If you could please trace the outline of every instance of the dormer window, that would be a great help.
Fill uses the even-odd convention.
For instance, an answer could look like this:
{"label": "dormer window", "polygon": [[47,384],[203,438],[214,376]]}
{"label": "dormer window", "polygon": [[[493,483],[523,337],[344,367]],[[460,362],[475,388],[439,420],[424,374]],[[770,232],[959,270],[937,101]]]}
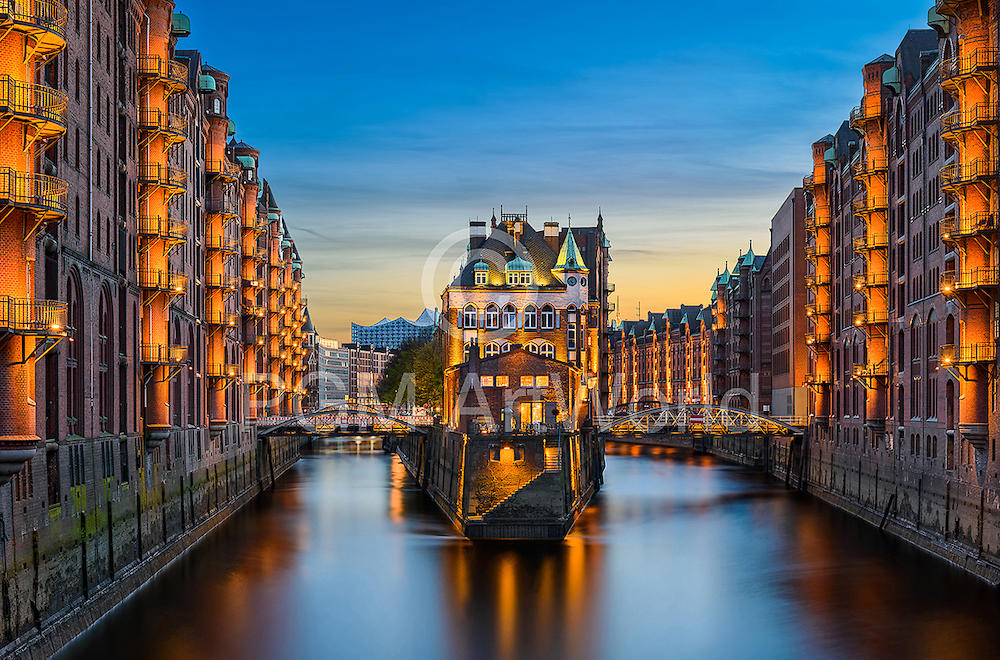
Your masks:
{"label": "dormer window", "polygon": [[532,283],[531,278],[533,272],[533,268],[531,264],[525,260],[518,257],[516,257],[506,264],[506,278],[508,286],[527,286]]}
{"label": "dormer window", "polygon": [[475,283],[476,286],[484,286],[488,284],[489,274],[489,265],[481,260],[474,265]]}

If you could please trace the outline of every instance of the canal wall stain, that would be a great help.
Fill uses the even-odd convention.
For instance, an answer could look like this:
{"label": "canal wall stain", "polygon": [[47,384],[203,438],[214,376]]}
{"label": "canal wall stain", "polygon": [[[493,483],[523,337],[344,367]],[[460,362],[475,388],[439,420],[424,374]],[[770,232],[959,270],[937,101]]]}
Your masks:
{"label": "canal wall stain", "polygon": [[859,453],[856,447],[824,442],[749,434],[711,435],[666,434],[658,436],[614,438],[622,442],[695,449],[744,465],[765,471],[792,487],[809,493],[929,552],[1000,587],[1000,494],[996,490],[933,474],[922,473],[906,463],[901,464],[895,455],[874,451],[869,454]]}
{"label": "canal wall stain", "polygon": [[254,427],[234,425],[213,439],[215,451],[204,452],[202,460],[191,461],[186,450],[211,440],[203,430],[181,431],[173,437],[173,446],[183,449],[172,461],[155,460],[152,455],[135,469],[129,482],[115,483],[97,478],[97,470],[86,471],[91,477],[74,489],[74,497],[69,506],[43,512],[15,511],[15,524],[16,536],[3,542],[3,570],[0,585],[0,609],[2,617],[2,657],[47,658],[87,628],[269,486],[298,459],[302,439],[295,436],[257,437]]}

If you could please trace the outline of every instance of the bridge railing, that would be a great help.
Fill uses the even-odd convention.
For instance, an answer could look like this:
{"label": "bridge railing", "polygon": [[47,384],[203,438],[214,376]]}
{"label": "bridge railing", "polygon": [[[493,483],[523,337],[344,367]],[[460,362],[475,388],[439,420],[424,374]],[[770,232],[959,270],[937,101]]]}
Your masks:
{"label": "bridge railing", "polygon": [[667,406],[626,414],[600,416],[595,420],[600,432],[625,434],[632,433],[652,434],[667,432],[701,432],[719,434],[750,433],[765,433],[779,435],[795,435],[801,433],[806,424],[805,419],[788,417],[782,418],[765,416],[745,410],[717,406],[684,405],[680,406]]}

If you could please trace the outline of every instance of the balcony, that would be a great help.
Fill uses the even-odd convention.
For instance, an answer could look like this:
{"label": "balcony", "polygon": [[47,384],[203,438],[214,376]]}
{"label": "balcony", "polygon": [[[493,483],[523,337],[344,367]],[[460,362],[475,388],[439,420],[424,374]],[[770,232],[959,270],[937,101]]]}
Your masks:
{"label": "balcony", "polygon": [[990,159],[983,158],[967,163],[952,163],[941,168],[940,173],[940,184],[942,189],[948,191],[960,186],[982,182],[995,179],[997,175],[997,163]]}
{"label": "balcony", "polygon": [[807,191],[812,192],[815,188],[815,176],[811,174],[803,177],[803,188]]}
{"label": "balcony", "polygon": [[68,21],[68,12],[64,5],[57,0],[36,0],[15,2],[11,0],[0,2],[0,28],[6,32],[12,30],[30,36],[34,42],[34,54],[43,58],[63,50],[66,45],[65,33]]}
{"label": "balcony", "polygon": [[140,167],[139,178],[139,183],[144,186],[161,188],[171,194],[181,194],[187,189],[187,175],[181,168],[155,163],[157,164],[145,164]]}
{"label": "balcony", "polygon": [[143,216],[139,218],[139,233],[141,237],[148,239],[162,239],[169,242],[176,243],[185,241],[187,237],[188,226],[184,222],[158,216]]}
{"label": "balcony", "polygon": [[254,304],[244,304],[242,308],[242,312],[244,316],[263,318],[267,312],[263,306]]}
{"label": "balcony", "polygon": [[875,363],[870,363],[863,365],[855,365],[853,369],[852,373],[855,378],[863,379],[880,378],[889,376],[889,369],[888,364],[885,360]]}
{"label": "balcony", "polygon": [[207,288],[213,289],[236,290],[240,288],[241,278],[237,276],[222,273],[220,274],[207,274],[204,281]]}
{"label": "balcony", "polygon": [[178,295],[186,293],[188,279],[186,275],[174,271],[163,269],[139,269],[139,287],[145,289],[166,292]]}
{"label": "balcony", "polygon": [[608,282],[605,286],[605,292],[608,293],[612,293],[616,291],[616,287],[615,283]]}
{"label": "balcony", "polygon": [[959,292],[970,291],[982,288],[996,288],[1000,282],[997,267],[983,266],[961,271],[947,270],[941,274],[941,291],[946,296],[953,296]]}
{"label": "balcony", "polygon": [[957,56],[942,60],[940,64],[940,70],[941,86],[950,91],[955,90],[962,80],[976,76],[990,76],[997,68],[998,50],[990,46],[988,41],[984,40],[975,41],[966,40],[960,44],[960,48],[963,52]]}
{"label": "balcony", "polygon": [[223,364],[211,364],[207,366],[206,373],[207,377],[217,379],[229,379],[238,377],[241,372],[240,366],[236,364],[225,363]]}
{"label": "balcony", "polygon": [[143,55],[138,58],[138,74],[139,78],[150,83],[161,83],[166,87],[168,94],[183,92],[187,86],[188,67],[183,64],[174,60],[166,59],[156,55]]}
{"label": "balcony", "polygon": [[64,134],[66,130],[66,114],[68,103],[68,96],[46,85],[22,82],[4,74],[0,78],[0,116],[11,118],[31,126],[35,129],[35,138],[45,140],[56,138]]}
{"label": "balcony", "polygon": [[265,288],[265,285],[263,281],[256,279],[251,279],[243,278],[242,282],[243,288],[253,290],[257,290]]}
{"label": "balcony", "polygon": [[239,253],[240,249],[238,240],[229,236],[219,235],[210,235],[205,237],[205,243],[206,249],[231,254]]}
{"label": "balcony", "polygon": [[164,344],[157,343],[155,344],[141,344],[141,361],[144,363],[158,365],[168,365],[181,364],[187,362],[188,358],[188,347],[184,346]]}
{"label": "balcony", "polygon": [[854,238],[853,243],[854,250],[857,252],[862,252],[878,250],[886,250],[888,247],[888,234],[874,234],[866,233],[865,235]]}
{"label": "balcony", "polygon": [[211,325],[229,327],[235,327],[240,320],[236,314],[224,311],[209,310],[206,314],[204,319],[207,324]]}
{"label": "balcony", "polygon": [[229,218],[239,217],[240,213],[239,205],[235,200],[231,200],[224,197],[220,198],[215,197],[206,199],[206,211],[210,214],[219,214]]}
{"label": "balcony", "polygon": [[0,207],[11,206],[24,210],[34,215],[39,222],[58,222],[66,217],[67,210],[68,184],[61,179],[51,176],[25,173],[9,168],[0,168]]}
{"label": "balcony", "polygon": [[608,302],[607,305],[607,310],[610,314],[610,312],[614,312],[616,308],[616,306],[614,302]]}
{"label": "balcony", "polygon": [[888,161],[885,149],[884,147],[867,147],[864,155],[853,167],[853,174],[855,179],[865,179],[872,176],[885,176],[888,171]]}
{"label": "balcony", "polygon": [[67,336],[67,303],[58,301],[14,298],[7,296],[0,296],[0,332],[27,335],[52,336]]}
{"label": "balcony", "polygon": [[993,213],[981,212],[958,217],[950,216],[943,218],[940,222],[941,241],[950,242],[997,230],[997,215]]}
{"label": "balcony", "polygon": [[863,127],[866,123],[881,119],[882,114],[881,105],[881,98],[878,102],[872,103],[866,103],[863,101],[861,105],[852,109],[850,113],[850,126],[859,132],[864,133]]}
{"label": "balcony", "polygon": [[831,313],[831,309],[829,305],[822,305],[815,303],[810,303],[805,305],[806,317],[828,316]]}
{"label": "balcony", "polygon": [[853,316],[853,323],[855,327],[860,327],[873,325],[886,324],[889,322],[889,314],[888,310],[866,309],[866,310],[855,312]]}
{"label": "balcony", "polygon": [[808,232],[815,232],[817,229],[830,226],[830,216],[827,212],[819,216],[816,212],[815,205],[811,205],[807,211],[804,223],[805,230]]}
{"label": "balcony", "polygon": [[806,260],[815,261],[824,258],[828,258],[830,254],[830,246],[826,244],[822,245],[810,244],[805,247],[804,251]]}
{"label": "balcony", "polygon": [[831,276],[824,274],[814,274],[805,278],[805,288],[814,289],[831,285]]}
{"label": "balcony", "polygon": [[866,288],[884,287],[888,285],[888,275],[887,271],[879,270],[854,275],[853,279],[855,290],[861,291]]}
{"label": "balcony", "polygon": [[188,125],[186,117],[182,115],[158,110],[142,110],[139,114],[139,129],[150,134],[161,135],[168,146],[182,143],[187,139]]}
{"label": "balcony", "polygon": [[831,381],[830,376],[827,374],[809,373],[807,372],[804,377],[805,384],[811,386],[828,385]]}
{"label": "balcony", "polygon": [[210,177],[218,178],[225,182],[233,182],[238,180],[240,176],[240,170],[239,166],[231,162],[227,157],[223,159],[218,159],[206,160],[205,167],[206,174]]}
{"label": "balcony", "polygon": [[986,126],[996,124],[998,120],[997,105],[992,101],[977,104],[968,109],[964,109],[957,106],[952,110],[940,117],[941,137],[945,139],[955,139],[959,135],[965,132]]}
{"label": "balcony", "polygon": [[830,335],[825,333],[805,333],[805,342],[807,346],[814,347],[828,345],[830,341]]}
{"label": "balcony", "polygon": [[946,367],[954,365],[962,366],[983,363],[992,363],[997,359],[996,344],[992,343],[977,343],[958,345],[944,345],[940,347],[939,357],[941,364]]}
{"label": "balcony", "polygon": [[865,215],[873,213],[884,212],[888,212],[888,199],[886,195],[871,195],[864,191],[860,191],[858,195],[856,195],[854,200],[855,206],[854,212],[858,215]]}

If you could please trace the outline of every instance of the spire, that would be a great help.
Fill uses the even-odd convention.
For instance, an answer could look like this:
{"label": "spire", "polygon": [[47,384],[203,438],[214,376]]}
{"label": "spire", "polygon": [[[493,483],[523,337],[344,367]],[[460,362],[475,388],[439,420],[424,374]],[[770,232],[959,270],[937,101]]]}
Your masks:
{"label": "spire", "polygon": [[583,263],[573,235],[572,229],[568,227],[565,239],[561,247],[555,264],[551,270],[573,270],[585,272],[589,270]]}
{"label": "spire", "polygon": [[491,229],[495,229],[496,227],[497,221],[496,214],[496,210],[494,207],[493,210],[491,220]]}
{"label": "spire", "polygon": [[597,223],[599,227],[603,225],[603,220],[601,208],[599,205],[599,212],[597,218]]}

